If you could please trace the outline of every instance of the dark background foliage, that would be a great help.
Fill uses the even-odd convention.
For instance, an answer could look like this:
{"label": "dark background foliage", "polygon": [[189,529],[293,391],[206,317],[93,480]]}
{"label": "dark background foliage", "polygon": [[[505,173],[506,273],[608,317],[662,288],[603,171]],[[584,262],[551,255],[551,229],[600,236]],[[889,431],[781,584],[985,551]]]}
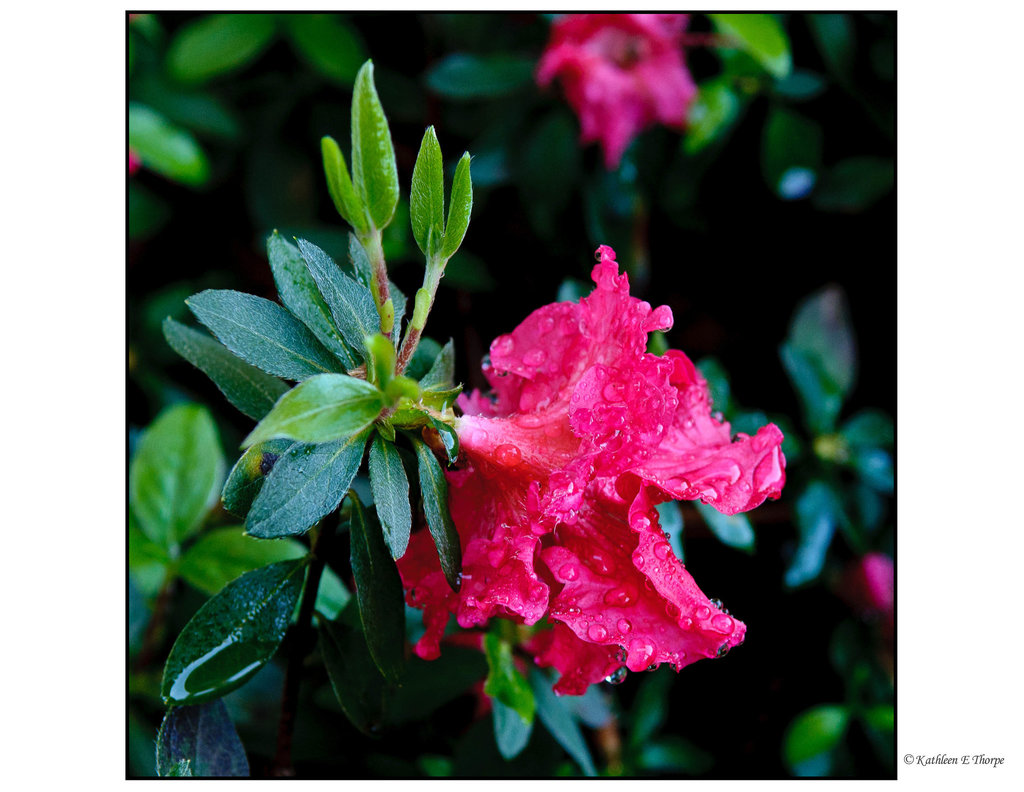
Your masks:
{"label": "dark background foliage", "polygon": [[[597,145],[579,147],[577,122],[557,87],[539,90],[528,76],[549,35],[546,15],[434,15],[367,13],[326,18],[343,31],[318,50],[284,17],[264,45],[222,72],[198,76],[173,59],[181,35],[202,18],[193,14],[147,15],[129,20],[129,100],[156,110],[186,134],[209,173],[170,179],[148,164],[128,179],[128,444],[168,404],[189,399],[210,406],[229,455],[250,427],[205,378],[169,350],[158,328],[167,314],[188,322],[183,298],[205,287],[229,288],[274,298],[264,244],[270,230],[307,236],[343,261],[346,229],[330,202],[320,166],[319,138],[326,133],[347,142],[351,81],[364,57],[373,57],[379,94],[389,117],[405,195],[424,126],[434,124],[449,166],[467,149],[472,153],[476,204],[466,242],[447,272],[426,332],[457,343],[456,380],[481,387],[480,360],[491,340],[578,282],[587,283],[597,244],[612,244],[631,273],[634,295],[672,308],[676,320],[665,341],[697,360],[713,355],[728,372],[732,399],[800,427],[801,405],[777,352],[799,303],[829,283],[846,294],[860,369],[842,415],[868,408],[895,413],[895,198],[893,194],[895,15],[782,15],[798,80],[773,80],[741,53],[717,45],[707,17],[692,17],[687,62],[698,84],[723,77],[736,99],[738,113],[694,154],[678,132],[653,128],[634,142],[617,174],[605,173]],[[857,540],[835,541],[824,570],[807,585],[790,588],[782,583],[798,542],[792,497],[817,476],[851,487],[849,474],[807,460],[809,433],[798,427],[806,442],[802,454],[790,460],[790,483],[781,500],[753,513],[757,552],[745,553],[717,541],[691,506],[684,507],[686,563],[708,596],[719,596],[749,627],[747,642],[723,660],[697,663],[681,672],[632,675],[614,691],[619,737],[597,730],[588,735],[596,756],[609,756],[608,740],[622,740],[626,772],[643,775],[701,774],[716,777],[779,777],[802,771],[783,752],[786,730],[800,712],[864,695],[871,705],[892,701],[891,664],[875,626],[859,621],[835,591],[841,569],[866,547],[891,551],[892,519]],[[340,714],[320,668],[304,686],[294,756],[300,775],[378,776],[548,774],[573,771],[559,746],[536,728],[530,748],[510,764],[494,748],[489,717],[475,718],[476,700],[468,693],[372,738],[360,736]],[[255,774],[267,771],[271,761],[282,670],[273,663],[228,702]],[[804,773],[893,777],[891,740],[855,718],[827,763],[803,767]],[[135,651],[129,720],[130,774],[152,773],[144,758],[163,709],[148,691]],[[422,265],[404,217],[388,230],[385,250],[394,281],[409,295],[419,286]],[[450,58],[455,54],[500,58],[491,83],[465,85]],[[183,584],[168,612],[167,641],[206,597]],[[779,161],[806,168],[814,188],[797,195],[779,189]],[[657,727],[640,745],[630,741],[649,709]],[[169,644],[146,660],[158,672]],[[466,679],[483,677],[470,658]],[[348,548],[337,549],[341,573]]]}

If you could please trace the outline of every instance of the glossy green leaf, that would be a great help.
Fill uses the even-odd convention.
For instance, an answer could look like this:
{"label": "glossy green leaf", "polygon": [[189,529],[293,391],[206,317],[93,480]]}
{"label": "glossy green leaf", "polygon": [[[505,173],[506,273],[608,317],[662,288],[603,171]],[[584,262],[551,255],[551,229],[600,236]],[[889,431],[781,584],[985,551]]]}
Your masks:
{"label": "glossy green leaf", "polygon": [[258,421],[270,411],[274,404],[288,389],[288,385],[281,380],[245,362],[231,352],[222,344],[205,333],[188,327],[167,316],[163,323],[164,336],[171,348],[207,375],[231,404],[249,417]]}
{"label": "glossy green leaf", "polygon": [[827,552],[841,515],[841,506],[834,492],[823,481],[813,481],[798,497],[795,505],[797,526],[799,531],[799,543],[784,579],[787,586],[792,587],[799,586],[816,578],[822,570]]}
{"label": "glossy green leaf", "polygon": [[453,341],[449,340],[436,355],[428,371],[419,379],[420,385],[423,389],[432,388],[449,388],[454,380],[454,362],[455,362]]}
{"label": "glossy green leaf", "polygon": [[344,614],[340,620],[320,623],[319,646],[332,688],[346,716],[363,734],[372,735],[378,731],[384,719],[384,703],[385,681],[375,665],[360,629],[344,623]]}
{"label": "glossy green leaf", "polygon": [[457,432],[451,425],[435,418],[432,416],[428,416],[429,425],[438,433],[439,438],[445,449],[449,465],[454,465],[457,461],[460,450],[460,445]]}
{"label": "glossy green leaf", "polygon": [[383,528],[384,538],[392,557],[396,560],[404,555],[409,541],[412,521],[409,494],[409,483],[401,457],[396,447],[378,434],[371,441],[369,457],[369,474],[376,512]]}
{"label": "glossy green leaf", "polygon": [[248,777],[249,769],[246,754],[223,701],[217,700],[192,706],[176,706],[167,712],[159,729],[156,746],[156,767],[159,776],[232,777]]}
{"label": "glossy green leaf", "polygon": [[389,127],[374,84],[372,60],[363,64],[356,77],[352,103],[352,156],[353,182],[369,219],[377,229],[383,229],[390,223],[399,199],[399,187],[396,162]]}
{"label": "glossy green leaf", "polygon": [[814,189],[821,167],[823,133],[819,124],[784,107],[776,107],[770,113],[764,127],[761,159],[763,175],[767,184],[777,195],[785,200],[797,200],[805,197]]}
{"label": "glossy green leaf", "polygon": [[276,231],[267,239],[267,253],[278,291],[284,306],[304,323],[324,346],[348,369],[355,368],[361,360],[343,340],[341,333],[334,321],[331,311],[323,299],[306,263],[297,247],[290,244]]}
{"label": "glossy green leaf", "polygon": [[709,15],[719,31],[737,40],[744,50],[748,53],[770,73],[777,78],[785,78],[789,73],[792,66],[788,37],[778,20],[770,14],[748,14],[718,13]]}
{"label": "glossy green leaf", "polygon": [[492,702],[492,714],[495,740],[499,751],[505,760],[510,760],[522,752],[528,743],[532,732],[533,719],[526,723],[515,710],[507,706],[499,699],[495,698]]}
{"label": "glossy green leaf", "polygon": [[511,644],[492,631],[484,635],[484,649],[489,671],[484,687],[484,693],[496,701],[500,701],[515,712],[524,724],[532,724],[536,708],[536,703],[530,685],[514,664]]}
{"label": "glossy green leaf", "polygon": [[787,762],[791,767],[835,748],[843,738],[849,721],[849,711],[842,705],[823,705],[808,710],[800,714],[790,725],[784,738],[784,754]]}
{"label": "glossy green leaf", "polygon": [[304,558],[309,551],[299,542],[290,539],[264,540],[247,536],[241,526],[231,526],[204,533],[184,554],[179,565],[179,573],[194,587],[209,595],[216,594],[226,585],[246,572],[274,563]]}
{"label": "glossy green leaf", "polygon": [[131,101],[128,110],[128,146],[141,160],[144,166],[174,181],[190,186],[201,186],[209,180],[210,167],[205,154],[191,133],[176,126],[150,107]]}
{"label": "glossy green leaf", "polygon": [[139,528],[151,541],[164,548],[174,547],[200,527],[206,514],[215,503],[224,474],[225,465],[215,426],[208,410],[197,405],[184,404],[165,409],[142,436],[136,454],[130,466],[129,489],[130,504]]}
{"label": "glossy green leaf", "polygon": [[272,40],[275,29],[274,16],[269,14],[217,14],[203,16],[182,28],[170,45],[167,55],[167,67],[170,75],[183,82],[200,82],[243,67],[259,56]]}
{"label": "glossy green leaf", "polygon": [[396,681],[401,675],[404,663],[405,617],[402,583],[393,560],[385,544],[380,527],[355,496],[350,493],[351,511],[350,529],[351,545],[351,562],[360,617],[369,650],[377,666],[386,679]]}
{"label": "glossy green leaf", "polygon": [[444,233],[444,172],[442,154],[433,126],[425,131],[413,171],[410,196],[410,207],[411,221],[414,238],[419,249],[429,258],[433,256],[441,246]]}
{"label": "glossy green leaf", "polygon": [[469,153],[465,152],[457,165],[453,179],[447,222],[445,226],[443,244],[441,248],[441,258],[447,260],[457,252],[462,243],[470,221],[473,203],[473,196],[471,170],[471,159]]}
{"label": "glossy green leaf", "polygon": [[537,716],[554,738],[580,767],[586,776],[598,776],[585,740],[577,722],[564,700],[556,696],[552,689],[552,678],[547,674],[537,669],[532,669],[529,676],[530,684],[535,696]]}
{"label": "glossy green leaf", "polygon": [[282,397],[268,415],[259,423],[245,440],[243,446],[248,447],[258,442],[274,438],[289,438],[307,443],[325,443],[353,436],[372,424],[384,407],[383,394],[373,385],[363,380],[342,374],[323,374],[308,378]]}
{"label": "glossy green leaf", "polygon": [[366,58],[365,48],[355,30],[334,14],[309,14],[302,13],[287,15],[287,31],[297,53],[320,72],[343,86],[351,86],[360,66]]}
{"label": "glossy green leaf", "polygon": [[457,53],[448,56],[430,68],[426,76],[427,85],[435,92],[449,99],[462,100],[489,99],[507,95],[532,84],[535,61],[530,58],[505,55],[483,56]]}
{"label": "glossy green leaf", "polygon": [[298,248],[329,310],[347,345],[365,359],[365,338],[378,332],[380,328],[380,319],[371,293],[367,288],[345,274],[323,250],[303,239],[298,239]]}
{"label": "glossy green leaf", "polygon": [[210,329],[226,347],[247,362],[271,374],[293,380],[302,380],[313,375],[337,370],[341,365],[304,325],[284,308],[276,303],[251,295],[229,290],[206,290],[187,299],[186,303],[199,320]]}
{"label": "glossy green leaf", "polygon": [[729,546],[752,552],[754,547],[755,537],[752,525],[746,514],[724,515],[713,507],[697,501],[695,505],[705,523],[718,540]]}
{"label": "glossy green leaf", "polygon": [[441,413],[451,410],[462,391],[462,385],[452,388],[441,390],[435,389],[423,390],[420,395],[420,401],[423,406]]}
{"label": "glossy green leaf", "polygon": [[694,155],[705,149],[710,144],[724,135],[739,115],[740,101],[729,80],[723,78],[709,80],[699,85],[697,95],[688,113],[686,134],[683,146],[686,153]]}
{"label": "glossy green leaf", "polygon": [[335,140],[328,136],[321,138],[321,149],[324,169],[327,181],[329,193],[340,216],[359,232],[365,234],[369,229],[361,201],[351,180],[343,153]]}
{"label": "glossy green leaf", "polygon": [[430,448],[420,440],[411,438],[417,456],[420,486],[423,502],[423,508],[427,523],[440,559],[441,566],[448,584],[454,590],[458,592],[460,585],[462,558],[459,537],[448,509],[447,485],[443,470]]}
{"label": "glossy green leaf", "polygon": [[314,445],[295,445],[278,460],[254,502],[246,518],[247,533],[260,538],[274,538],[282,536],[302,534],[318,521],[338,507],[359,468],[370,429],[344,440]]}
{"label": "glossy green leaf", "polygon": [[864,156],[844,159],[824,173],[819,188],[815,193],[813,202],[815,207],[827,211],[853,213],[866,210],[890,193],[895,186],[895,164],[891,158]]}
{"label": "glossy green leaf", "polygon": [[253,445],[241,456],[232,469],[224,486],[221,497],[225,509],[236,516],[243,518],[247,515],[252,503],[262,488],[264,481],[281,455],[285,453],[296,442],[286,439],[273,439]]}
{"label": "glossy green leaf", "polygon": [[172,648],[165,667],[160,696],[170,705],[192,704],[219,697],[243,684],[273,655],[284,636],[293,610],[302,591],[304,560],[276,563],[245,574],[230,583],[200,608],[182,630]]}

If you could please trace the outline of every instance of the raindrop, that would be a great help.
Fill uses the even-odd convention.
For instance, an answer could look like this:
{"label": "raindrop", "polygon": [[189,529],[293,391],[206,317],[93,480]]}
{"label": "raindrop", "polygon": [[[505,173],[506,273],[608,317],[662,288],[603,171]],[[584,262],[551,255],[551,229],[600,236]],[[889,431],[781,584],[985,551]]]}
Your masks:
{"label": "raindrop", "polygon": [[630,653],[637,656],[638,665],[642,663],[645,664],[654,655],[654,646],[648,640],[637,638],[630,645]]}
{"label": "raindrop", "polygon": [[671,602],[666,602],[665,609],[666,614],[673,620],[679,619],[680,614],[680,610],[678,606]]}
{"label": "raindrop", "polygon": [[621,684],[625,680],[629,670],[624,666],[620,666],[617,670],[607,677],[606,677],[604,681],[610,684],[615,685]]}
{"label": "raindrop", "polygon": [[567,563],[562,566],[559,570],[559,576],[563,579],[567,581],[575,580],[578,576],[578,570],[574,565]]}
{"label": "raindrop", "polygon": [[508,355],[514,350],[515,346],[514,340],[510,335],[505,335],[495,340],[492,346],[492,354],[499,355]]}
{"label": "raindrop", "polygon": [[656,663],[652,663],[652,664],[648,666],[645,670],[645,671],[650,672],[657,671],[660,666],[660,664]]}
{"label": "raindrop", "polygon": [[635,599],[635,593],[626,587],[622,587],[608,591],[605,595],[604,599],[605,605],[623,607],[630,605]]}
{"label": "raindrop", "polygon": [[734,622],[730,616],[721,613],[715,615],[711,620],[711,628],[723,634],[730,634],[733,628]]}
{"label": "raindrop", "polygon": [[687,630],[691,628],[693,624],[693,620],[689,617],[683,617],[679,623],[682,628]]}
{"label": "raindrop", "polygon": [[714,608],[721,610],[723,606],[723,602],[717,598],[712,598],[709,602]]}
{"label": "raindrop", "polygon": [[628,633],[631,629],[632,625],[628,620],[624,619],[620,619],[617,624],[617,627],[620,632],[624,634]]}
{"label": "raindrop", "polygon": [[522,361],[528,366],[539,367],[547,360],[547,354],[543,349],[535,348],[526,353]]}
{"label": "raindrop", "polygon": [[701,606],[697,608],[696,613],[697,618],[702,620],[707,619],[711,615],[711,611],[709,607],[705,606]]}
{"label": "raindrop", "polygon": [[617,662],[621,663],[625,663],[627,656],[626,650],[620,646],[616,650],[615,655]]}
{"label": "raindrop", "polygon": [[716,654],[716,658],[720,658],[725,656],[729,650],[729,645],[727,641],[721,645],[718,649]]}
{"label": "raindrop", "polygon": [[658,559],[663,560],[667,558],[672,552],[669,544],[665,542],[660,542],[654,546],[654,554]]}
{"label": "raindrop", "polygon": [[517,446],[510,444],[503,444],[498,447],[495,452],[498,463],[506,467],[513,467],[519,464],[523,458],[520,450]]}
{"label": "raindrop", "polygon": [[605,386],[602,392],[605,400],[611,402],[616,402],[621,400],[622,385],[619,383],[610,383]]}
{"label": "raindrop", "polygon": [[599,624],[595,624],[590,626],[587,633],[589,638],[594,641],[603,641],[608,635],[606,628]]}

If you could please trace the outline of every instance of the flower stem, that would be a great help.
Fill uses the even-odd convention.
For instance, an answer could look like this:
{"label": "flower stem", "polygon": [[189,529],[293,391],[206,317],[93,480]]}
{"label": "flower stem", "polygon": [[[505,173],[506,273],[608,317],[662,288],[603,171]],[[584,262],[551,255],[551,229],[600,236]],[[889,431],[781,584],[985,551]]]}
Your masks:
{"label": "flower stem", "polygon": [[360,239],[372,268],[371,291],[379,314],[381,318],[381,332],[385,335],[390,336],[393,326],[394,318],[393,303],[391,303],[388,275],[382,245],[382,234],[380,230],[375,229]]}

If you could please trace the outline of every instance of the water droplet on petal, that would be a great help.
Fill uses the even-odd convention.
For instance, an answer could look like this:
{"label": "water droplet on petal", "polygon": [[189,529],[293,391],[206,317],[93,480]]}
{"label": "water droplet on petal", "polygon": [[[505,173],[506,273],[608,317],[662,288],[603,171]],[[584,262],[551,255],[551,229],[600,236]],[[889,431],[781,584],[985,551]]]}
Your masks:
{"label": "water droplet on petal", "polygon": [[693,620],[689,617],[684,617],[680,620],[679,624],[683,629],[687,630],[691,628],[693,624]]}
{"label": "water droplet on petal", "polygon": [[630,654],[636,655],[638,660],[637,665],[646,664],[647,662],[654,653],[654,646],[647,640],[638,638],[632,641],[629,648]]}
{"label": "water droplet on petal", "polygon": [[515,346],[514,339],[509,335],[505,335],[495,339],[492,345],[491,351],[493,355],[508,355],[514,350]]}
{"label": "water droplet on petal", "polygon": [[603,680],[609,684],[616,685],[620,684],[625,680],[629,670],[623,665],[610,675]]}
{"label": "water droplet on petal", "polygon": [[527,366],[538,367],[542,365],[547,360],[547,354],[543,349],[535,348],[525,354],[523,361]]}
{"label": "water droplet on petal", "polygon": [[724,656],[728,653],[730,647],[729,646],[728,642],[721,645],[718,649],[716,654],[716,658],[720,658]]}
{"label": "water droplet on petal", "polygon": [[697,618],[702,620],[707,619],[711,615],[711,611],[709,607],[705,606],[701,606],[697,608],[696,613]]}
{"label": "water droplet on petal", "polygon": [[624,586],[608,591],[604,597],[604,603],[610,606],[623,607],[632,604],[636,596],[635,592]]}
{"label": "water droplet on petal", "polygon": [[645,563],[645,558],[639,550],[632,553],[632,559],[634,566],[638,569],[642,569]]}
{"label": "water droplet on petal", "polygon": [[680,610],[678,606],[671,602],[666,602],[665,609],[666,614],[673,620],[679,619],[680,614]]}
{"label": "water droplet on petal", "polygon": [[717,609],[721,610],[723,606],[723,602],[719,599],[713,598],[709,600],[711,605]]}
{"label": "water droplet on petal", "polygon": [[654,546],[654,554],[658,559],[663,560],[667,558],[672,553],[670,545],[665,542],[660,542]]}
{"label": "water droplet on petal", "polygon": [[559,576],[563,579],[567,581],[575,580],[578,576],[578,570],[574,565],[567,563],[562,566],[559,570]]}
{"label": "water droplet on petal", "polygon": [[734,620],[729,616],[721,613],[715,615],[711,620],[711,628],[723,634],[729,634],[733,631]]}
{"label": "water droplet on petal", "polygon": [[590,639],[594,641],[603,641],[608,635],[606,628],[598,624],[593,624],[588,630],[587,634]]}
{"label": "water droplet on petal", "polygon": [[504,444],[497,447],[495,452],[496,458],[499,464],[506,467],[513,467],[519,464],[523,458],[520,450],[517,446],[510,444]]}
{"label": "water droplet on petal", "polygon": [[620,619],[617,624],[617,627],[620,632],[624,634],[628,633],[632,627],[631,623],[625,619]]}

